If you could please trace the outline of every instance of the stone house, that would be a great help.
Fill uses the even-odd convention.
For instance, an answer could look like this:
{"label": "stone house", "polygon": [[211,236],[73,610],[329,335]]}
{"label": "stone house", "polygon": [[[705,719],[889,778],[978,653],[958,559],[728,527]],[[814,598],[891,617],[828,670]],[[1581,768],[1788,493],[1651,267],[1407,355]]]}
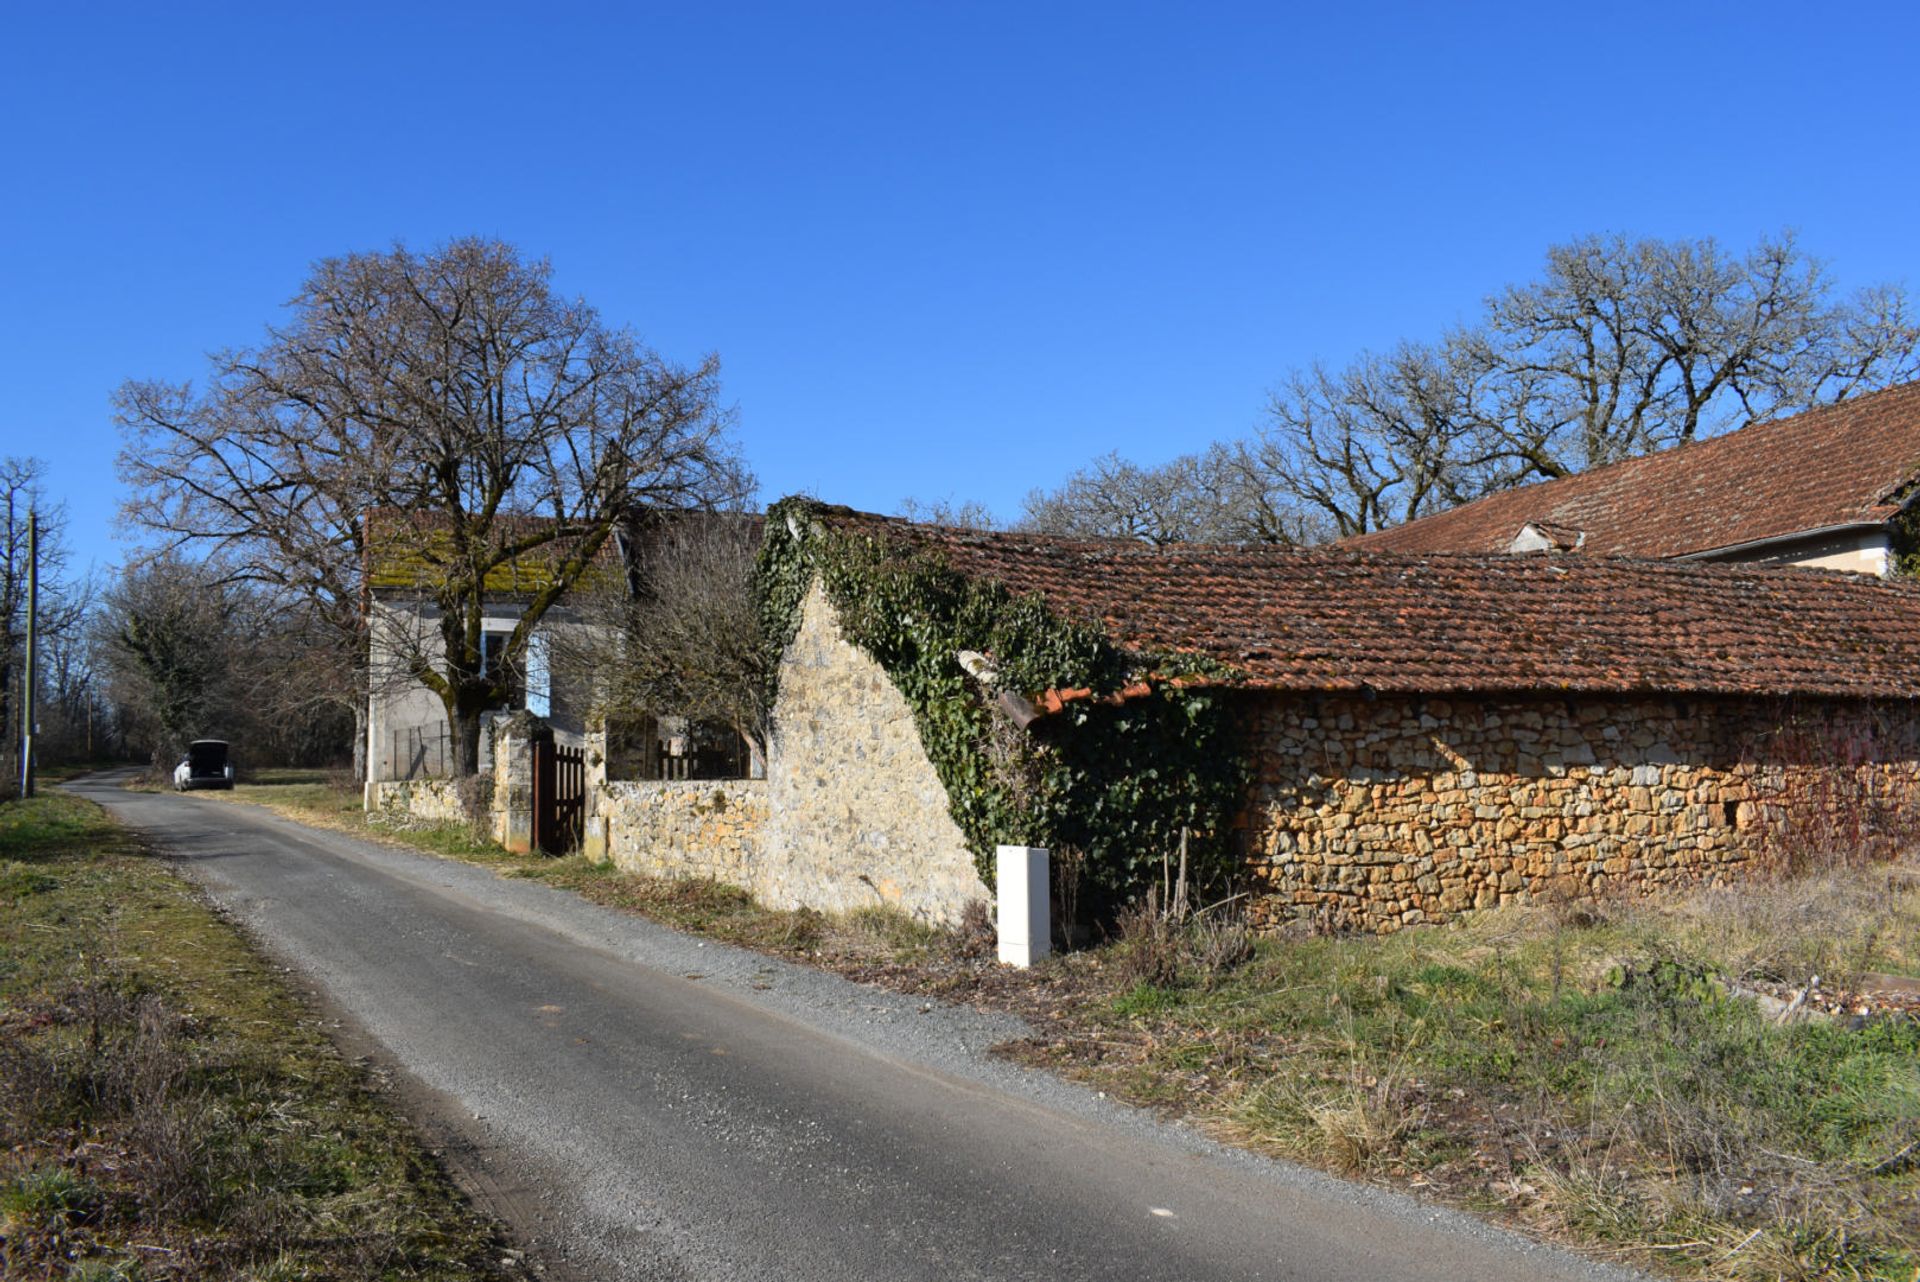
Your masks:
{"label": "stone house", "polygon": [[1886,576],[1909,538],[1902,519],[1920,490],[1920,387],[1919,382],[1877,392],[1795,416],[1757,423],[1726,434],[1558,479],[1506,490],[1396,527],[1346,539],[1339,546],[1357,550],[1405,553],[1567,551],[1586,555],[1798,565]]}
{"label": "stone house", "polygon": [[[426,585],[437,572],[435,522],[417,522],[395,513],[371,513],[367,519],[365,599],[369,653],[369,683],[367,717],[368,806],[376,806],[381,783],[446,777],[453,761],[446,713],[440,697],[408,672],[416,657],[437,666],[444,656],[438,609]],[[564,601],[549,610],[529,642],[524,662],[508,673],[508,697],[488,714],[491,721],[526,710],[550,722],[558,740],[578,746],[584,733],[588,694],[554,657],[586,625],[578,611]],[[546,548],[509,560],[488,573],[482,608],[482,667],[502,664],[507,642],[533,595],[547,585]],[[620,538],[602,549],[598,565],[616,576],[624,556]],[[481,734],[481,772],[491,767],[491,734]],[[538,519],[521,517],[501,523],[510,530],[536,524]]]}
{"label": "stone house", "polygon": [[[451,773],[452,755],[447,715],[439,696],[409,673],[410,659],[437,664],[444,654],[437,607],[427,586],[438,571],[436,522],[408,521],[394,514],[369,515],[366,602],[370,679],[366,721],[368,773],[365,801],[368,809],[413,808],[433,817],[459,817],[452,788],[428,786]],[[487,727],[480,740],[480,772],[493,771],[493,727],[522,712],[538,717],[560,747],[583,748],[596,697],[594,666],[605,656],[612,627],[609,603],[646,590],[644,565],[649,555],[679,552],[687,520],[745,522],[748,534],[757,529],[758,517],[687,512],[670,521],[657,511],[637,508],[628,513],[601,549],[579,590],[550,607],[529,641],[524,661],[508,670],[506,697],[486,714]],[[665,716],[649,724],[644,743],[629,736],[629,767],[656,775],[759,774],[758,754],[729,730]],[[563,539],[507,560],[488,573],[481,611],[483,670],[503,661],[508,641],[533,596],[549,583],[548,559],[568,549]],[[505,539],[543,524],[543,518],[516,515],[497,522]]]}
{"label": "stone house", "polygon": [[[1920,828],[1920,584],[1800,569],[1552,554],[1525,556],[1203,546],[1165,548],[947,529],[813,506],[819,526],[928,554],[970,581],[992,581],[1064,618],[1092,624],[1143,663],[1139,682],[1109,690],[981,690],[1022,734],[1042,733],[1077,698],[1124,700],[1152,686],[1152,655],[1206,660],[1206,683],[1231,707],[1246,784],[1230,823],[1260,924],[1302,917],[1383,931],[1513,901],[1636,893],[1730,878],[1757,864],[1900,841]],[[950,791],[925,752],[909,701],[874,656],[848,640],[840,613],[816,578],[783,658],[766,781],[693,787],[600,778],[588,842],[594,853],[646,873],[702,873],[745,886],[775,904],[841,908],[884,901],[944,921],[987,894]]]}

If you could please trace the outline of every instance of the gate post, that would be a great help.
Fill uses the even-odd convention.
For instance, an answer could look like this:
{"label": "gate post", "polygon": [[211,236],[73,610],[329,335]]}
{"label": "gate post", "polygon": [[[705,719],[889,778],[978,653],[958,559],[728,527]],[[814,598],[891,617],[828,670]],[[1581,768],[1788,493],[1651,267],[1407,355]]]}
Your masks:
{"label": "gate post", "polygon": [[535,745],[544,739],[548,748],[549,773],[544,798],[552,797],[551,768],[552,730],[544,721],[522,712],[495,723],[493,742],[494,792],[494,840],[513,853],[526,853],[539,848],[537,834],[540,797],[536,797]]}

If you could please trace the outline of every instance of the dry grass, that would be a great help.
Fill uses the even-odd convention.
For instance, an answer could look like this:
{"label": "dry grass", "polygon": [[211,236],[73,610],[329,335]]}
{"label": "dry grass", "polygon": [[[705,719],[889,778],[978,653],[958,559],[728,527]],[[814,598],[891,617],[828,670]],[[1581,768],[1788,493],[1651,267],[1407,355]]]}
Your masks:
{"label": "dry grass", "polygon": [[1264,941],[1251,961],[1207,982],[1146,983],[1123,950],[1108,962],[1120,988],[1101,1017],[1056,1026],[1053,1062],[1145,1103],[1169,1103],[1242,1143],[1339,1171],[1405,1184],[1648,1267],[1712,1278],[1914,1277],[1920,1254],[1920,1026],[1909,1018],[1775,1025],[1726,983],[1745,976],[1837,982],[1868,969],[1914,974],[1920,894],[1904,871],[1877,864],[1662,902],[1499,911],[1455,927],[1373,936]]}
{"label": "dry grass", "polygon": [[469,1209],[361,1071],[344,1062],[266,964],[177,877],[138,850],[96,807],[54,794],[0,808],[0,1220],[0,1273],[11,1279],[463,1278],[500,1276],[498,1238]]}
{"label": "dry grass", "polygon": [[1672,939],[1680,948],[1714,958],[1731,975],[1802,983],[1816,974],[1833,987],[1850,987],[1868,970],[1920,974],[1920,877],[1911,864],[1877,864],[1704,891],[1669,904],[1644,903],[1623,917],[1623,925]]}

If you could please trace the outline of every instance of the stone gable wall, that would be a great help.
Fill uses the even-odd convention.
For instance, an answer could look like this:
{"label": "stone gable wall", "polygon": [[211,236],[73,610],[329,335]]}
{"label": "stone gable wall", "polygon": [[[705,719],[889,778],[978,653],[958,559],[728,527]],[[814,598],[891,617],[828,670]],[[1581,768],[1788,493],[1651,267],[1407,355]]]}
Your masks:
{"label": "stone gable wall", "polygon": [[1253,916],[1263,927],[1305,917],[1331,926],[1390,931],[1407,924],[1444,921],[1469,909],[1545,898],[1582,899],[1729,880],[1756,863],[1790,863],[1912,838],[1920,831],[1920,715],[1911,705],[1584,696],[1438,699],[1259,696],[1250,698],[1246,724],[1256,774],[1239,833],[1254,880]]}
{"label": "stone gable wall", "polygon": [[993,901],[949,812],[946,792],[925,753],[909,707],[879,665],[841,637],[832,608],[816,584],[805,603],[795,638],[784,656],[765,781],[627,782],[606,779],[610,762],[618,758],[604,733],[588,736],[585,845],[589,857],[646,875],[710,877],[743,887],[766,905],[837,911],[887,904],[932,922],[957,922],[968,901]]}
{"label": "stone gable wall", "polygon": [[993,901],[950,811],[946,792],[924,750],[910,708],[878,664],[842,637],[832,608],[817,582],[807,597],[795,637],[783,658],[768,764],[770,813],[762,875],[756,887],[771,904],[845,910],[884,902],[930,920],[956,923],[969,900]]}

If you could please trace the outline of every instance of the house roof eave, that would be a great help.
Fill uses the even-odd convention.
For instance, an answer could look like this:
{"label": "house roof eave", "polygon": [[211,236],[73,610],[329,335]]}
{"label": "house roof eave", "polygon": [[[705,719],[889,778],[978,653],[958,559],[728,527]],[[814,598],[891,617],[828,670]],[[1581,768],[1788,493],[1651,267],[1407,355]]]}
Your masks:
{"label": "house roof eave", "polygon": [[1889,518],[1877,520],[1844,522],[1811,528],[1680,554],[1667,559],[1675,561],[1708,561],[1724,557],[1805,540],[1853,532],[1878,531],[1885,533]]}

